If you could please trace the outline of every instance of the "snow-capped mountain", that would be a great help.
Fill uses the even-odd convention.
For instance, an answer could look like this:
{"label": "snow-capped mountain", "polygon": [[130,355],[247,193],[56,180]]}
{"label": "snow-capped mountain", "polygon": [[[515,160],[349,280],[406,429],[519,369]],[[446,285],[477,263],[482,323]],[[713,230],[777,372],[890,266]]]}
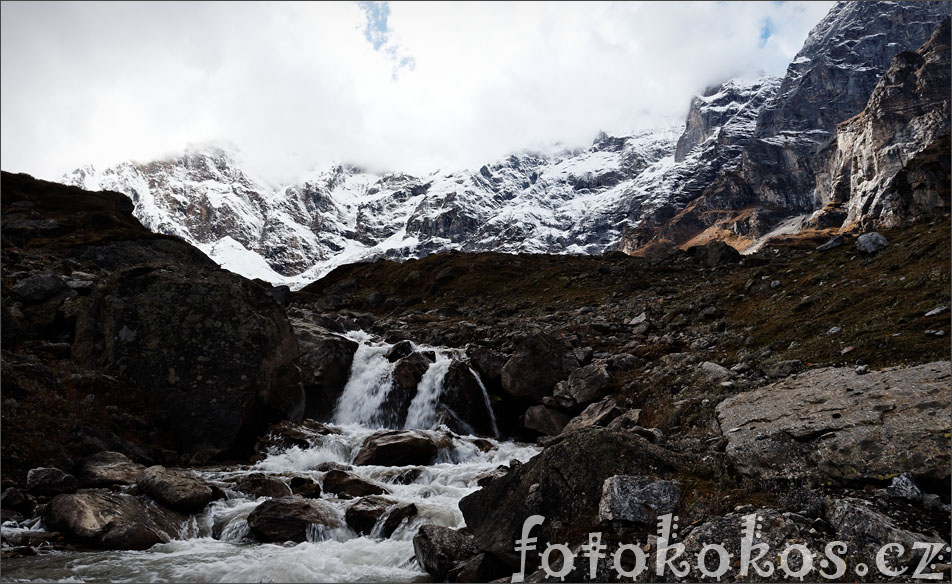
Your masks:
{"label": "snow-capped mountain", "polygon": [[[619,136],[600,134],[588,148],[551,153],[522,152],[476,169],[416,176],[400,173],[374,174],[353,166],[339,165],[309,173],[293,184],[273,185],[255,175],[232,147],[193,147],[183,155],[148,163],[125,163],[106,169],[81,168],[64,177],[64,182],[90,189],[109,189],[127,194],[135,203],[135,215],[152,230],[177,235],[194,244],[226,268],[246,276],[301,287],[340,265],[382,256],[403,259],[447,250],[591,254],[613,249],[647,256],[719,238],[742,250],[756,249],[770,234],[793,232],[806,226],[832,228],[841,226],[818,218],[823,207],[843,198],[830,192],[829,174],[842,174],[844,154],[837,154],[839,171],[830,167],[839,124],[862,112],[894,56],[920,48],[950,11],[949,2],[838,3],[814,29],[782,78],[732,79],[692,99],[685,122]],[[933,108],[948,108],[948,91],[933,99]],[[930,124],[929,140],[942,137],[942,125]],[[862,217],[851,216],[850,226],[871,224]],[[890,215],[890,222],[902,221],[901,213]],[[842,145],[853,139],[839,132]],[[914,87],[905,102],[917,99]]]}

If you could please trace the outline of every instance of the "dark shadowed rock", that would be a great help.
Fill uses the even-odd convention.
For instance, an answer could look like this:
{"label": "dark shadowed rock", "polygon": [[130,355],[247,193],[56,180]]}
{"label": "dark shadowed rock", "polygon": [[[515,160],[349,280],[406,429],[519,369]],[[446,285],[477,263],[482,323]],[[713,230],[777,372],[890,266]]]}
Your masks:
{"label": "dark shadowed rock", "polygon": [[414,352],[412,343],[407,340],[402,340],[393,345],[386,353],[385,356],[391,363],[399,360],[408,356]]}
{"label": "dark shadowed rock", "polygon": [[699,246],[695,246],[687,249],[688,255],[694,258],[708,267],[713,267],[726,264],[738,263],[742,257],[740,253],[734,248],[726,243],[721,241],[714,241],[707,244]]}
{"label": "dark shadowed rock", "polygon": [[383,487],[364,480],[348,472],[339,470],[333,470],[326,472],[323,478],[323,492],[335,494],[340,498],[345,499],[385,494],[390,492]]}
{"label": "dark shadowed rock", "polygon": [[608,369],[608,364],[603,361],[598,361],[577,369],[570,374],[567,380],[559,383],[554,392],[554,397],[562,403],[570,407],[577,405],[584,406],[605,396],[608,391],[612,379]]}
{"label": "dark shadowed rock", "polygon": [[560,410],[543,405],[537,405],[527,409],[524,415],[524,420],[523,424],[526,429],[532,430],[546,436],[554,436],[560,434],[570,419],[569,415]]}
{"label": "dark shadowed rock", "polygon": [[438,407],[446,408],[465,423],[468,431],[462,433],[468,433],[472,432],[478,435],[491,436],[493,432],[492,418],[489,409],[490,405],[486,404],[487,399],[474,372],[466,362],[460,361],[454,361],[450,366],[443,380],[444,389],[439,398]]}
{"label": "dark shadowed rock", "polygon": [[25,278],[12,287],[12,292],[26,302],[33,303],[42,302],[55,295],[66,290],[67,287],[62,278],[54,274],[42,274]]}
{"label": "dark shadowed rock", "polygon": [[333,508],[323,501],[293,496],[289,496],[264,502],[254,509],[248,517],[248,526],[259,541],[278,543],[287,541],[298,542],[308,541],[308,526],[319,526],[330,529],[341,527],[342,523]]}
{"label": "dark shadowed rock", "polygon": [[856,241],[856,247],[858,251],[867,254],[874,254],[886,248],[889,244],[888,240],[881,234],[877,232],[871,232],[859,236]]}
{"label": "dark shadowed rock", "polygon": [[435,460],[438,450],[436,442],[429,434],[416,430],[394,430],[377,432],[366,438],[355,459],[354,465],[406,466],[411,465],[429,465]]}
{"label": "dark shadowed rock", "polygon": [[20,513],[25,516],[29,516],[36,507],[36,499],[31,495],[27,494],[15,487],[7,487],[0,495],[0,508],[7,510],[12,510]]}
{"label": "dark shadowed rock", "polygon": [[439,581],[443,581],[449,571],[458,563],[475,555],[479,552],[473,545],[471,536],[467,536],[451,528],[432,525],[423,525],[413,539],[414,554],[419,564],[432,576]]}
{"label": "dark shadowed rock", "polygon": [[160,503],[174,510],[191,513],[201,511],[213,498],[213,489],[196,475],[190,471],[178,469],[168,469],[162,466],[154,466],[145,469],[139,477],[136,484],[144,492]]}
{"label": "dark shadowed rock", "polygon": [[305,396],[304,416],[318,420],[326,420],[331,417],[336,403],[348,381],[353,358],[358,346],[356,342],[297,319],[293,321],[300,349],[300,364]]}
{"label": "dark shadowed rock", "polygon": [[403,524],[419,514],[416,504],[410,503],[391,507],[387,512],[384,518],[380,531],[380,536],[384,538],[389,538]]}
{"label": "dark shadowed rock", "polygon": [[467,525],[474,535],[474,542],[479,549],[493,554],[510,566],[518,565],[518,557],[513,550],[513,542],[520,537],[523,521],[530,515],[539,514],[547,518],[546,522],[532,533],[543,541],[566,541],[563,529],[578,533],[596,530],[596,518],[605,480],[614,475],[625,474],[651,475],[661,478],[670,477],[691,467],[684,456],[664,449],[636,436],[593,426],[562,436],[530,461],[487,483],[479,490],[463,498],[459,504]]}
{"label": "dark shadowed rock", "polygon": [[387,394],[381,409],[383,416],[383,423],[392,427],[401,427],[405,422],[410,405],[417,392],[417,386],[432,362],[419,352],[414,352],[396,362],[392,375],[392,384],[391,389]]}
{"label": "dark shadowed rock", "polygon": [[116,452],[104,451],[92,455],[84,459],[80,466],[77,474],[80,481],[84,486],[101,487],[106,487],[117,484],[122,485],[128,485],[135,484],[138,478],[145,469],[143,465],[136,463],[123,454]]}
{"label": "dark shadowed rock", "polygon": [[321,485],[307,477],[293,477],[289,483],[289,487],[294,495],[299,495],[305,498],[320,498],[322,493]]}
{"label": "dark shadowed rock", "polygon": [[55,468],[36,468],[30,470],[27,475],[27,490],[32,493],[38,495],[55,495],[73,492],[78,488],[78,481],[74,476],[59,469]]}
{"label": "dark shadowed rock", "polygon": [[544,397],[551,394],[553,389],[558,382],[567,378],[571,372],[579,366],[577,356],[560,341],[548,335],[539,333],[528,336],[521,342],[516,351],[501,370],[501,385],[506,394],[515,399],[527,403],[540,403]]}
{"label": "dark shadowed rock", "polygon": [[378,520],[386,513],[387,509],[396,504],[396,501],[380,496],[367,496],[359,499],[349,506],[345,513],[345,519],[348,526],[361,535],[369,535],[372,531]]}

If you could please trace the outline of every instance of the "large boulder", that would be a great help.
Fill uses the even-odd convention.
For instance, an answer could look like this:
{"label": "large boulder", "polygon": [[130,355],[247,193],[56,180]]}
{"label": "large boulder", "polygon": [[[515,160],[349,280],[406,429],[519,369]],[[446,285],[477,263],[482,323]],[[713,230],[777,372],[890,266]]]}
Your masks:
{"label": "large boulder", "polygon": [[545,436],[555,436],[562,432],[568,423],[570,419],[569,415],[560,410],[543,405],[538,405],[527,408],[524,417],[523,425],[526,429],[531,430]]}
{"label": "large boulder", "polygon": [[514,399],[527,404],[534,403],[541,403],[543,398],[551,394],[556,384],[568,377],[571,372],[580,365],[574,353],[560,341],[543,333],[528,335],[519,345],[517,349],[501,370],[501,384],[505,393]]}
{"label": "large boulder", "polygon": [[[28,469],[42,465],[69,468],[96,451],[70,439],[74,428],[91,428],[102,435],[122,436],[130,447],[107,446],[138,460],[196,463],[250,455],[256,438],[270,422],[302,416],[304,401],[297,364],[298,346],[283,307],[275,299],[268,284],[251,281],[220,268],[201,251],[175,237],[150,232],[132,215],[133,203],[123,194],[86,191],[4,172],[2,205],[3,321],[3,397],[17,399],[17,408],[3,407],[2,444],[5,475],[22,479]],[[12,292],[15,288],[32,299],[47,298],[32,304]],[[35,276],[42,280],[23,282]]]}
{"label": "large boulder", "polygon": [[212,488],[192,472],[179,469],[168,469],[162,466],[153,466],[143,470],[136,483],[140,490],[162,504],[174,510],[190,513],[201,511],[215,496]]}
{"label": "large boulder", "polygon": [[519,556],[514,552],[513,542],[520,537],[524,520],[531,515],[543,515],[547,521],[532,533],[542,541],[563,542],[575,534],[597,530],[597,517],[605,480],[616,475],[651,475],[661,478],[671,478],[683,472],[699,473],[699,469],[682,455],[664,449],[638,436],[597,427],[591,427],[561,436],[532,459],[485,483],[482,488],[463,498],[459,504],[467,526],[474,536],[474,542],[481,551],[490,553],[511,567],[518,567]]}
{"label": "large boulder", "polygon": [[289,485],[277,478],[267,476],[261,473],[254,473],[238,479],[235,484],[235,489],[241,492],[257,497],[279,498],[292,495],[292,489]]}
{"label": "large boulder", "polygon": [[348,526],[361,535],[370,535],[377,522],[386,512],[391,507],[396,504],[396,501],[380,496],[367,496],[357,500],[346,509],[345,516],[345,520]]}
{"label": "large boulder", "polygon": [[308,532],[312,525],[330,529],[342,527],[342,523],[333,507],[325,502],[313,499],[307,499],[297,496],[290,496],[266,501],[255,508],[247,518],[248,525],[251,531],[259,541],[279,543],[287,541],[298,542],[308,541]]}
{"label": "large boulder", "polygon": [[577,369],[570,374],[568,379],[558,384],[553,395],[565,407],[583,406],[600,399],[606,395],[612,380],[607,363],[602,360]]}
{"label": "large boulder", "polygon": [[593,426],[607,426],[617,418],[625,413],[614,397],[609,396],[598,402],[591,404],[563,428],[562,433],[568,433],[583,428]]}
{"label": "large boulder", "polygon": [[478,551],[474,546],[471,537],[451,528],[432,525],[422,525],[413,539],[413,544],[415,556],[419,564],[437,581],[443,581],[449,571],[460,562],[476,555]]}
{"label": "large boulder", "polygon": [[450,427],[455,431],[463,430],[458,433],[472,433],[485,436],[494,434],[492,407],[488,400],[488,394],[485,394],[474,372],[465,361],[453,361],[443,379],[443,391],[439,398],[437,407],[459,418],[466,425],[460,429]]}
{"label": "large boulder", "polygon": [[435,441],[428,433],[416,430],[378,431],[365,439],[354,461],[355,465],[407,466],[414,465],[430,465],[435,459],[439,450]]}
{"label": "large boulder", "polygon": [[164,515],[137,498],[123,494],[103,492],[82,492],[84,493],[58,495],[47,505],[43,517],[44,522],[48,528],[59,532],[79,542],[108,549],[144,549],[169,540],[169,533],[175,533],[176,518]]}
{"label": "large boulder", "polygon": [[841,483],[882,481],[885,477],[903,473],[930,483],[947,482],[950,476],[950,456],[948,448],[950,397],[948,390],[952,367],[949,362],[938,362],[907,368],[892,368],[857,376],[853,368],[826,368],[813,370],[725,400],[717,408],[718,421],[727,441],[726,453],[737,469],[745,475],[762,479],[806,480]]}
{"label": "large boulder", "polygon": [[320,420],[328,420],[332,414],[336,403],[343,391],[349,378],[354,356],[358,347],[358,343],[310,324],[295,320],[293,322],[300,349],[300,364],[305,396],[304,417]]}
{"label": "large boulder", "polygon": [[114,485],[129,485],[134,484],[145,469],[143,465],[136,463],[120,452],[103,451],[86,457],[81,464],[77,473],[80,481],[84,486],[99,487],[106,487]]}

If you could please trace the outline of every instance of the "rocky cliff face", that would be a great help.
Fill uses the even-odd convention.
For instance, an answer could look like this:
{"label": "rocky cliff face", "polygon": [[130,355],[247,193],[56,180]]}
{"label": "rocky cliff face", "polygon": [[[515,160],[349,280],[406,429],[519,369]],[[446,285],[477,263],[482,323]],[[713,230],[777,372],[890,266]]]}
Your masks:
{"label": "rocky cliff face", "polygon": [[14,477],[34,466],[70,467],[83,456],[103,449],[120,451],[142,462],[204,463],[211,459],[246,455],[268,423],[288,418],[300,420],[304,407],[304,394],[297,365],[298,346],[283,306],[276,301],[270,288],[220,269],[201,252],[177,238],[153,234],[132,217],[130,201],[118,193],[92,193],[19,175],[2,173],[2,310],[3,456],[5,476]]}
{"label": "rocky cliff face", "polygon": [[828,157],[825,150],[836,135],[836,125],[863,111],[878,80],[898,53],[919,49],[950,10],[948,3],[930,2],[914,3],[876,2],[872,3],[840,3],[814,28],[775,92],[757,114],[753,138],[746,142],[735,167],[729,167],[705,183],[704,189],[660,221],[639,224],[625,233],[619,246],[621,250],[644,254],[702,242],[709,239],[723,239],[744,250],[777,227],[781,232],[800,228],[804,225],[783,221],[808,215],[820,208],[829,196],[817,190],[817,175],[822,173]]}
{"label": "rocky cliff face", "polygon": [[892,225],[919,219],[928,214],[949,210],[950,107],[950,25],[947,17],[927,43],[916,52],[902,52],[895,57],[890,68],[880,79],[863,111],[838,126],[835,141],[828,150],[829,158],[826,168],[817,174],[817,192],[825,206],[817,218],[817,224],[842,222],[844,228]]}

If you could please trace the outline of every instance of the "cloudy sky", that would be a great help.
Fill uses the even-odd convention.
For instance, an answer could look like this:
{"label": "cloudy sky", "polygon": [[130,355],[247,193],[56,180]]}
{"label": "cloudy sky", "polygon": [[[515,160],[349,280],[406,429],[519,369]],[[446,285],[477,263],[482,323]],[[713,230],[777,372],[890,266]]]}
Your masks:
{"label": "cloudy sky", "polygon": [[571,146],[588,144],[599,130],[618,133],[683,120],[691,95],[733,76],[782,75],[808,33],[830,8],[830,2],[487,3],[339,2],[302,3],[190,2],[2,2],[2,87],[2,169],[51,178],[85,163],[105,165],[124,160],[149,160],[174,153],[193,143],[226,142],[237,146],[246,162],[274,181],[291,179],[295,173],[334,161],[353,162],[376,170],[397,169],[413,172],[476,166],[522,148],[538,148],[557,142]]}

